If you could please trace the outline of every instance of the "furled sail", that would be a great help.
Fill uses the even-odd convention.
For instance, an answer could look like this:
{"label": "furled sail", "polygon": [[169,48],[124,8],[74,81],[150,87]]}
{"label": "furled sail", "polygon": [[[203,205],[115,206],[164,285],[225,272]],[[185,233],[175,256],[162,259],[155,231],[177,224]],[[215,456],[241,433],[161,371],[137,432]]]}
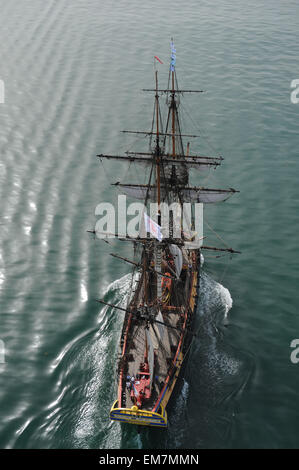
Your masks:
{"label": "furled sail", "polygon": [[169,159],[171,158],[164,159],[163,157],[162,162],[163,164],[169,166],[175,165],[176,166],[184,165],[188,168],[196,169],[202,171],[207,170],[212,167],[217,167],[221,163],[222,158],[217,157],[190,156],[186,157],[179,157],[175,159]]}
{"label": "furled sail", "polygon": [[[192,202],[212,203],[217,202],[224,201],[237,191],[232,188],[228,189],[216,189],[200,188],[193,187],[189,188],[183,188],[179,190],[182,195],[184,200]],[[148,194],[148,200],[155,200],[156,190],[156,186],[139,185],[129,184],[125,184],[115,183],[120,188],[122,193],[126,194],[126,195],[137,199],[144,200]],[[165,198],[166,194],[164,187],[161,187],[161,199]]]}
{"label": "furled sail", "polygon": [[[216,167],[221,164],[222,157],[191,156],[177,156],[174,160],[170,155],[165,154],[160,156],[160,162],[163,166],[168,167],[177,166],[175,167],[185,166],[188,168],[193,168],[197,169],[201,171],[207,170],[212,167]],[[119,161],[137,163],[147,166],[151,166],[155,161],[155,155],[150,153],[146,154],[147,153],[131,154],[127,153],[129,154],[125,156],[113,155],[107,155],[101,154],[97,156],[101,159],[114,159]]]}

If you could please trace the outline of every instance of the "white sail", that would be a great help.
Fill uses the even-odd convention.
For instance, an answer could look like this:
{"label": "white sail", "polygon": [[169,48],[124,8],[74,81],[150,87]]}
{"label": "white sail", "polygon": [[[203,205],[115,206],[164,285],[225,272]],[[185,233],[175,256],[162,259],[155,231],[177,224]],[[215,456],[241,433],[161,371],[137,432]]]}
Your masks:
{"label": "white sail", "polygon": [[146,329],[147,350],[148,362],[149,366],[150,380],[150,391],[152,387],[153,376],[154,370],[154,350],[151,338],[151,336],[148,329]]}
{"label": "white sail", "polygon": [[234,189],[224,190],[219,189],[219,190],[214,189],[196,188],[187,188],[182,190],[183,195],[186,200],[194,202],[211,203],[219,202],[224,201],[230,197],[230,196],[236,192]]}
{"label": "white sail", "polygon": [[171,348],[169,340],[169,333],[168,329],[164,324],[164,319],[160,310],[159,310],[155,318],[156,322],[149,326],[149,330],[154,350],[158,352],[161,348],[161,344],[163,344],[163,349],[165,353],[166,350],[168,354],[171,354]]}
{"label": "white sail", "polygon": [[[147,186],[141,187],[136,186],[132,185],[123,185],[119,184],[118,186],[120,187],[122,193],[126,194],[127,196],[132,197],[136,199],[145,200],[147,192]],[[153,191],[149,189],[149,195],[153,195]]]}
{"label": "white sail", "polygon": [[147,234],[145,224],[144,216],[146,212],[146,206],[144,206],[143,209],[140,219],[139,228],[139,237],[144,238],[146,238]]}
{"label": "white sail", "polygon": [[177,278],[179,278],[182,270],[183,261],[183,257],[181,249],[176,245],[174,244],[170,244],[169,247],[171,253],[174,259],[175,266]]}
{"label": "white sail", "polygon": [[[161,342],[163,341],[164,334],[165,330],[166,327],[159,323],[157,323],[158,335]],[[157,315],[155,319],[162,323],[164,323],[164,320],[161,312],[160,309]]]}

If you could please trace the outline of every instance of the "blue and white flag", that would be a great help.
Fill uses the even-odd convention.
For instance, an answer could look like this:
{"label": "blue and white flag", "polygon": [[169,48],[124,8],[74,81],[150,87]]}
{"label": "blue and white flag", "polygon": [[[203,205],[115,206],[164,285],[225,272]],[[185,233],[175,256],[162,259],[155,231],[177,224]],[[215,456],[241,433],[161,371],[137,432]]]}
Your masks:
{"label": "blue and white flag", "polygon": [[152,235],[161,242],[163,237],[162,234],[161,230],[161,226],[159,225],[155,222],[145,213],[144,214],[145,230]]}
{"label": "blue and white flag", "polygon": [[174,71],[175,70],[176,60],[176,51],[173,41],[171,41],[171,58],[170,71]]}

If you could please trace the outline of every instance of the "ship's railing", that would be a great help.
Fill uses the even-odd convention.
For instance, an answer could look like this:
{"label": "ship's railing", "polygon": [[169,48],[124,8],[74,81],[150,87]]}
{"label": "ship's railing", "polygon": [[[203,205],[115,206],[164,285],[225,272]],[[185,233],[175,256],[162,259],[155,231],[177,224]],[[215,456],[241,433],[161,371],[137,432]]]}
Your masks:
{"label": "ship's railing", "polygon": [[140,409],[136,406],[132,406],[131,408],[118,408],[118,399],[113,404],[110,413],[110,419],[118,421],[126,422],[132,424],[152,426],[161,427],[167,427],[167,416],[166,409],[162,406],[158,409],[161,411],[160,413],[147,410]]}

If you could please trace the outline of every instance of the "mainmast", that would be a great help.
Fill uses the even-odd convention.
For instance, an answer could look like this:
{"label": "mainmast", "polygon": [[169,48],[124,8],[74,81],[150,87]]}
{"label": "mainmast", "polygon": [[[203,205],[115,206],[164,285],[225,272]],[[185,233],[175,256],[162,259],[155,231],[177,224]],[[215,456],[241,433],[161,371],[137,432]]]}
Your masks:
{"label": "mainmast", "polygon": [[159,72],[155,71],[156,89],[156,96],[155,94],[156,103],[155,101],[156,111],[156,158],[157,190],[158,215],[158,224],[161,225],[161,210],[160,206],[161,202],[161,186],[160,179],[161,181],[160,174],[160,155],[159,134],[159,104],[158,83],[158,73]]}
{"label": "mainmast", "polygon": [[[158,225],[162,226],[161,225],[161,193],[160,156],[159,131],[159,105],[158,82],[158,72],[155,70],[156,88],[155,102],[156,110],[156,147],[155,151],[156,157],[156,169],[157,191],[158,215]],[[155,265],[156,271],[161,271],[162,255],[162,251],[158,241],[156,241],[155,252]],[[162,296],[161,277],[157,272],[156,276],[157,284],[157,299],[158,303]]]}

